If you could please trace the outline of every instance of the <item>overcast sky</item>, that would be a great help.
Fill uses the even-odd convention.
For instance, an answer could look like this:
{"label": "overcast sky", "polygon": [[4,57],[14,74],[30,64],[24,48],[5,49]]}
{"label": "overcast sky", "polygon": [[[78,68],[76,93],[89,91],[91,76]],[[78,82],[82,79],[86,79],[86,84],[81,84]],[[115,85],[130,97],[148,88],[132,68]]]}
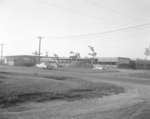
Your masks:
{"label": "overcast sky", "polygon": [[[88,45],[92,45],[98,53],[98,57],[117,57],[119,56],[135,58],[144,58],[144,49],[150,45],[150,0],[0,0],[0,43],[4,43],[4,55],[13,55],[26,54],[30,55],[36,50],[38,50],[38,36],[43,36],[44,38],[42,41],[42,50],[43,56],[47,50],[51,57],[55,52],[60,56],[68,56],[70,51],[80,52],[82,56],[87,56],[88,52],[89,52]],[[132,26],[141,25],[139,24],[148,24],[135,27],[129,27]],[[121,30],[115,30],[122,28],[128,28]],[[108,31],[115,31],[113,32],[106,32]]]}

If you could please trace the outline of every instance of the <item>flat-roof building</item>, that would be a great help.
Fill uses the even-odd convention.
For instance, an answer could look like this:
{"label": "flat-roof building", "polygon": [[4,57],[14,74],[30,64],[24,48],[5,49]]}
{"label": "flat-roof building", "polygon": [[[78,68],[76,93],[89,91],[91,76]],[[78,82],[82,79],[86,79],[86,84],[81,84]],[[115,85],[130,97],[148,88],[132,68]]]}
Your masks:
{"label": "flat-roof building", "polygon": [[97,64],[101,65],[102,66],[113,67],[115,67],[118,68],[116,67],[121,68],[129,68],[130,66],[130,58],[120,57],[99,57],[101,58],[97,58]]}
{"label": "flat-roof building", "polygon": [[[93,65],[99,65],[103,67],[114,68],[123,68],[140,69],[150,69],[150,60],[146,60],[140,59],[133,60],[129,58],[123,57],[99,57],[94,59],[90,58],[79,58],[75,59],[70,57],[51,57],[41,56],[40,59],[41,62],[43,62],[51,64],[60,64],[66,66],[74,64],[75,65],[87,64],[87,65],[91,63]],[[38,56],[30,55],[17,55],[13,56],[5,56],[4,61],[5,64],[19,66],[33,66],[39,63],[39,58]]]}

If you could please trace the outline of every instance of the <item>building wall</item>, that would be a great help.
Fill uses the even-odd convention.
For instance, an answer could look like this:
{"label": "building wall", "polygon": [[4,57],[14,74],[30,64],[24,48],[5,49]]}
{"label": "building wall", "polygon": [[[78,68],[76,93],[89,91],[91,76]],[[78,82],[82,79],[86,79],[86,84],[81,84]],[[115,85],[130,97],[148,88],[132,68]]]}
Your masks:
{"label": "building wall", "polygon": [[132,60],[130,58],[126,58],[120,57],[118,58],[117,67],[120,68],[131,68],[130,61]]}
{"label": "building wall", "polygon": [[[65,66],[73,64],[91,64],[89,63],[93,62],[94,65],[100,65],[104,67],[117,68],[123,68],[140,69],[150,69],[150,61],[148,60],[136,59],[138,60],[132,60],[129,58],[120,57],[114,58],[97,58],[92,61],[94,59],[87,58],[83,58],[75,59],[61,57],[57,58],[53,57],[41,57],[41,62],[51,63],[55,64],[57,63]],[[17,56],[6,56],[4,60],[6,62],[4,63],[10,65],[23,66],[33,66],[38,63],[38,56],[23,55],[19,55]]]}
{"label": "building wall", "polygon": [[116,57],[107,57],[109,58],[106,57],[104,58],[98,58],[97,63],[98,64],[104,67],[117,68],[117,67],[120,68],[131,68],[130,65],[130,58],[118,57],[114,58]]}
{"label": "building wall", "polygon": [[150,60],[146,60],[139,59],[135,60],[134,66],[135,64],[135,69],[150,69]]}
{"label": "building wall", "polygon": [[[41,60],[41,62],[45,62],[54,63],[59,62],[61,64],[71,64],[73,62],[90,62],[91,60],[92,59],[85,58],[71,59],[73,58],[61,57],[57,58],[53,57],[42,57]],[[94,62],[95,62],[95,61],[94,60]]]}
{"label": "building wall", "polygon": [[5,63],[9,65],[22,66],[34,66],[37,62],[37,57],[25,55],[20,55],[16,56],[9,56],[5,57]]}

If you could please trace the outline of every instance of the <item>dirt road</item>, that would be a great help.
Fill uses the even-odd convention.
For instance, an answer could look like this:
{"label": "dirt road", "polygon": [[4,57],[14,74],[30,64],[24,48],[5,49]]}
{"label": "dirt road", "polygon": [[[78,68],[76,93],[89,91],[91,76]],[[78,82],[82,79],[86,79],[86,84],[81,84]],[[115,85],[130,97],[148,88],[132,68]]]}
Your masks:
{"label": "dirt road", "polygon": [[[63,101],[57,101],[41,103],[27,103],[20,106],[10,108],[6,110],[0,110],[1,112],[0,119],[150,119],[150,83],[139,83],[139,80],[146,81],[150,79],[146,78],[138,78],[132,77],[134,78],[128,77],[128,79],[126,74],[125,76],[125,73],[114,74],[114,73],[108,75],[98,74],[94,74],[94,78],[93,75],[88,74],[84,74],[84,78],[82,73],[81,74],[77,73],[78,76],[82,74],[83,80],[90,80],[90,75],[92,77],[93,77],[91,80],[94,82],[104,81],[105,82],[115,83],[116,84],[125,87],[127,93],[116,95],[103,97],[103,98],[88,99],[84,99],[71,102]],[[122,80],[126,78],[128,80]]]}

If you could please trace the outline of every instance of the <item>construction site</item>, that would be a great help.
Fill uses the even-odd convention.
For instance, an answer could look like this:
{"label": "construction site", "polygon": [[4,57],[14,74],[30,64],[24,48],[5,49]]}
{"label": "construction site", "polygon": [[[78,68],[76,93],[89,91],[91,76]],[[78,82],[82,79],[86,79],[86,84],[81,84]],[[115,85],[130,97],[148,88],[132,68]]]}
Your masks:
{"label": "construction site", "polygon": [[[105,68],[115,68],[132,69],[150,69],[150,60],[140,59],[136,59],[134,60],[129,58],[121,57],[99,57],[95,57],[93,63],[94,65],[92,66],[99,66]],[[91,58],[79,58],[75,59],[68,57],[57,57],[59,58],[53,57],[48,57],[44,56],[40,58],[40,62],[50,66],[59,65],[66,67],[68,66],[81,67],[83,66],[83,68],[87,66],[86,65],[90,67],[93,59]],[[6,56],[4,59],[4,63],[5,65],[18,66],[34,66],[39,63],[39,58],[38,56],[28,55],[18,55],[16,56]]]}
{"label": "construction site", "polygon": [[150,0],[73,0],[0,0],[0,12],[1,16],[0,23],[0,106],[0,119],[150,119],[150,45],[150,13]]}

